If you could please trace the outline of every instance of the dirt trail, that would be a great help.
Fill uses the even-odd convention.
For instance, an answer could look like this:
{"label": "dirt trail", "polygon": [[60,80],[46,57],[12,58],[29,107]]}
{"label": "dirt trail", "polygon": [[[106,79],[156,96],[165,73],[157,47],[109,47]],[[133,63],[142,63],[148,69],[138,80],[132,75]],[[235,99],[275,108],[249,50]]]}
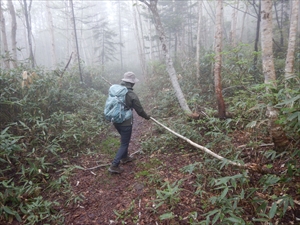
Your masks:
{"label": "dirt trail", "polygon": [[[136,210],[140,197],[144,190],[143,184],[136,181],[135,179],[135,175],[138,169],[136,165],[142,162],[147,155],[135,154],[136,161],[123,165],[121,165],[124,171],[121,175],[108,173],[108,167],[102,167],[92,170],[77,170],[75,175],[72,177],[71,184],[74,192],[79,196],[84,196],[83,201],[75,204],[71,204],[67,210],[66,224],[83,225],[102,224],[100,225],[117,224],[122,224],[117,222],[116,221],[117,213],[131,209],[135,203],[134,209]],[[144,132],[149,129],[151,122],[143,119],[136,115],[133,128],[133,132],[129,150],[130,154],[139,150],[140,148],[140,139]],[[111,159],[105,159],[101,158],[101,155],[97,156],[93,155],[82,158],[82,162],[79,164],[89,168],[96,166],[94,162],[98,160],[108,163]],[[114,131],[113,125],[110,130]],[[134,224],[129,221],[127,224]],[[138,211],[135,215],[138,217]]]}

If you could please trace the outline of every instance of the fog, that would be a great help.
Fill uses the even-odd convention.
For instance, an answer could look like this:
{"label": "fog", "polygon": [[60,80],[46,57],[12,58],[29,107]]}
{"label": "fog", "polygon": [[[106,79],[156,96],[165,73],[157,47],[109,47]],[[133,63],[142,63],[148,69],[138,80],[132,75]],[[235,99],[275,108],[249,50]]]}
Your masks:
{"label": "fog", "polygon": [[[17,22],[16,33],[17,60],[19,64],[27,64],[30,57],[30,49],[28,33],[28,28],[24,6],[26,1],[28,13],[28,19],[31,29],[32,46],[35,64],[49,69],[63,68],[72,56],[71,63],[77,63],[76,35],[78,42],[79,56],[83,68],[97,68],[106,73],[128,69],[142,71],[146,64],[162,59],[159,42],[150,12],[145,4],[136,0],[128,1],[121,0],[117,1],[86,1],[82,0],[64,1],[54,1],[24,0],[22,1],[12,1],[16,15]],[[183,1],[172,0],[168,1],[158,1],[158,7],[169,45],[168,47],[172,57],[179,57],[181,61],[190,61],[195,54],[197,35],[197,26],[199,14],[198,1],[189,0]],[[234,29],[234,38],[237,43],[253,44],[255,40],[257,17],[255,5],[251,5],[246,1],[235,1],[224,1],[224,39],[230,43]],[[204,51],[209,51],[213,49],[214,37],[214,25],[216,1],[203,1],[201,12],[201,46]],[[11,58],[12,43],[11,39],[13,30],[12,17],[8,5],[8,1],[1,1],[4,23],[2,23],[1,43],[2,65],[7,58]],[[281,20],[288,20],[289,4],[282,4],[281,10],[282,14]],[[7,39],[8,55],[5,51],[4,35]],[[236,20],[232,14],[236,8]],[[231,20],[237,21],[235,27]],[[74,21],[76,28],[76,34],[74,30]],[[282,34],[287,36],[287,31]],[[73,19],[72,10],[75,16]],[[288,29],[286,26],[281,29]]]}

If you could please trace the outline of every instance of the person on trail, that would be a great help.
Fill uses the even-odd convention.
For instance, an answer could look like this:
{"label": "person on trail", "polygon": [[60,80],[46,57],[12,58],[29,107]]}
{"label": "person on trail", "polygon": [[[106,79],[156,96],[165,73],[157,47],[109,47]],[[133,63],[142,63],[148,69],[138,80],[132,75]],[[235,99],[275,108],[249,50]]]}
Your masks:
{"label": "person on trail", "polygon": [[[121,123],[114,123],[115,128],[121,136],[121,144],[111,165],[108,170],[112,173],[120,173],[123,171],[119,166],[120,163],[124,164],[135,160],[134,158],[128,155],[128,149],[131,138],[132,131],[133,117],[130,118]],[[128,91],[125,97],[125,104],[128,108],[133,109],[137,112],[137,114],[145,119],[149,120],[150,116],[145,112],[141,104],[137,95],[133,91],[133,87],[135,83],[139,81],[135,76],[134,72],[126,72],[122,80],[121,85],[125,86],[128,90]]]}

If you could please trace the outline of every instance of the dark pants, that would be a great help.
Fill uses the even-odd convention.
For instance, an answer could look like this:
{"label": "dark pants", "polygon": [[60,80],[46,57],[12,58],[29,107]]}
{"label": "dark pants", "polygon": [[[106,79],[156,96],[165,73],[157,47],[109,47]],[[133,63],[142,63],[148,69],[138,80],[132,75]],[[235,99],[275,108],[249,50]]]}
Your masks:
{"label": "dark pants", "polygon": [[113,165],[118,166],[120,162],[120,160],[127,157],[128,155],[128,149],[131,137],[132,131],[132,126],[119,126],[115,125],[115,127],[121,136],[121,144],[115,157],[112,163]]}

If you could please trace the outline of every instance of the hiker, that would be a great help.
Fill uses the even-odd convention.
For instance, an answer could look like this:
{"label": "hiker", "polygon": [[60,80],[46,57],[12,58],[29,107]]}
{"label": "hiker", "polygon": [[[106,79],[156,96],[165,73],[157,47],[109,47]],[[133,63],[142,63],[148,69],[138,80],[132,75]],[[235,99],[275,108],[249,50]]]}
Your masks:
{"label": "hiker", "polygon": [[[121,173],[122,169],[118,166],[121,162],[123,164],[134,161],[134,158],[128,155],[128,149],[131,137],[132,131],[133,117],[130,118],[121,123],[114,123],[115,127],[121,136],[121,144],[111,165],[108,170],[112,173]],[[137,95],[133,91],[133,87],[135,83],[139,81],[135,76],[134,72],[126,72],[122,80],[121,85],[127,87],[128,91],[125,97],[125,104],[127,108],[134,109],[137,113],[137,114],[145,119],[149,120],[150,116],[145,112],[141,104]]]}

